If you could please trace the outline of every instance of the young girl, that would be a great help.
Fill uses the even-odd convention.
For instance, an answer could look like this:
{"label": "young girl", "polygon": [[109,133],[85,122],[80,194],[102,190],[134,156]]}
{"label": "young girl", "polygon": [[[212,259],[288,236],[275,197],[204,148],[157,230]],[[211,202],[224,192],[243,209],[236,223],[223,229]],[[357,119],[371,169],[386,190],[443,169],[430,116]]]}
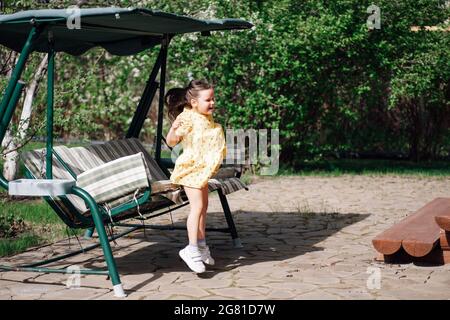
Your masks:
{"label": "young girl", "polygon": [[175,88],[168,91],[165,97],[165,102],[168,107],[169,118],[175,119],[166,138],[168,145],[172,147],[182,141],[183,152],[176,161],[175,166],[170,178],[172,182],[183,186],[190,203],[190,211],[187,221],[189,244],[178,253],[191,270],[197,273],[205,272],[205,264],[213,265],[214,261],[206,244],[205,235],[206,217],[208,205],[208,180],[217,173],[226,154],[226,145],[223,130],[220,124],[215,123],[212,116],[215,109],[214,91],[212,86],[203,80],[192,80],[186,88]]}

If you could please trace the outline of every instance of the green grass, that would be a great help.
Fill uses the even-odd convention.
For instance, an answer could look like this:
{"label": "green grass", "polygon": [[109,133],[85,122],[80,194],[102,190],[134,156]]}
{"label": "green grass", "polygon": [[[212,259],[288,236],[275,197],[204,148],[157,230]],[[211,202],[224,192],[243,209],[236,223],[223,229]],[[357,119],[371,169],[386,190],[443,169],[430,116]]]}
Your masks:
{"label": "green grass", "polygon": [[405,160],[386,160],[354,159],[342,159],[338,160],[328,160],[303,162],[299,163],[293,167],[280,166],[280,169],[277,175],[281,176],[286,175],[307,175],[330,176],[339,176],[344,174],[361,175],[407,175],[429,177],[443,177],[450,176],[450,162],[446,161],[422,162],[417,163]]}
{"label": "green grass", "polygon": [[41,200],[12,200],[1,203],[2,213],[8,213],[12,214],[16,217],[21,218],[30,223],[46,225],[47,224],[54,224],[59,222],[60,218],[54,212],[47,203]]}
{"label": "green grass", "polygon": [[[41,200],[29,200],[25,201],[1,201],[0,206],[1,210],[0,214],[11,214],[16,218],[25,220],[26,229],[14,238],[0,238],[0,256],[8,256],[25,250],[30,247],[52,242],[67,236],[66,226],[56,214],[48,205],[47,203]],[[76,233],[81,234],[83,230],[77,230]]]}
{"label": "green grass", "polygon": [[36,246],[42,243],[42,239],[38,235],[31,233],[24,233],[17,238],[7,239],[0,239],[0,257],[7,256],[22,252],[26,250],[31,247]]}
{"label": "green grass", "polygon": [[[65,226],[51,208],[43,200],[19,200],[7,201],[7,191],[0,189],[0,215],[12,214],[15,218],[24,220],[27,227],[20,234],[13,238],[0,238],[0,256],[7,256],[21,252],[31,247],[44,244],[64,237],[66,233]],[[45,142],[30,142],[24,148],[19,151],[20,153],[45,147]],[[25,168],[20,161],[18,177],[24,177]],[[3,161],[0,159],[0,168],[3,168]]]}

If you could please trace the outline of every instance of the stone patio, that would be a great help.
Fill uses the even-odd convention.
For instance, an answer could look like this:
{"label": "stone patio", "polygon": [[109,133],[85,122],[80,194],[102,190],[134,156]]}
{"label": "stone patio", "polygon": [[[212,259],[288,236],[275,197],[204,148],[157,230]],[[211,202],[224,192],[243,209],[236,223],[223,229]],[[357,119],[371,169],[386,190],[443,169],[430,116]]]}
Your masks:
{"label": "stone patio", "polygon": [[[232,249],[230,235],[209,232],[208,241],[217,266],[207,268],[207,273],[198,276],[190,272],[177,255],[187,240],[186,231],[164,231],[156,230],[138,231],[111,244],[128,299],[386,299],[450,299],[450,265],[443,266],[404,264],[384,264],[373,260],[376,255],[370,240],[380,232],[437,197],[450,195],[450,178],[433,178],[385,176],[348,176],[335,177],[283,177],[260,179],[250,186],[250,191],[242,190],[228,196],[244,249]],[[114,299],[110,282],[105,276],[89,275],[81,276],[80,287],[66,288],[70,275],[18,272],[0,272],[0,299]],[[27,262],[51,256],[69,249],[68,239],[43,247],[12,257],[2,259],[1,264]],[[105,267],[100,248],[85,254],[76,256],[54,266],[76,265],[82,268]],[[218,196],[212,193],[210,200],[208,225],[220,227],[225,223]],[[189,208],[185,207],[173,213],[173,220],[176,225],[184,224]],[[167,215],[147,222],[149,223],[171,224],[171,218]],[[78,249],[77,239],[70,239],[70,249]],[[97,240],[82,240],[83,247]]]}

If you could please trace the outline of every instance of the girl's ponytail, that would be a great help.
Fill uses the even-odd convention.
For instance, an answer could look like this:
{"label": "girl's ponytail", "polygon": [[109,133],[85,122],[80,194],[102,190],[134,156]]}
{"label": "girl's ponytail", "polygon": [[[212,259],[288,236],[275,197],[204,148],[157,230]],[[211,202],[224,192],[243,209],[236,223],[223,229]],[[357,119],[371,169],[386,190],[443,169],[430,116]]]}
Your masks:
{"label": "girl's ponytail", "polygon": [[170,121],[174,121],[178,115],[182,112],[184,107],[188,104],[186,97],[187,90],[184,88],[173,88],[169,90],[168,91],[165,96],[165,104],[167,105],[168,109],[168,114]]}
{"label": "girl's ponytail", "polygon": [[165,96],[165,103],[168,108],[168,115],[170,120],[174,121],[179,114],[183,111],[184,107],[191,108],[190,101],[198,97],[198,92],[204,90],[212,89],[214,87],[205,80],[191,80],[186,88],[173,88],[168,91]]}

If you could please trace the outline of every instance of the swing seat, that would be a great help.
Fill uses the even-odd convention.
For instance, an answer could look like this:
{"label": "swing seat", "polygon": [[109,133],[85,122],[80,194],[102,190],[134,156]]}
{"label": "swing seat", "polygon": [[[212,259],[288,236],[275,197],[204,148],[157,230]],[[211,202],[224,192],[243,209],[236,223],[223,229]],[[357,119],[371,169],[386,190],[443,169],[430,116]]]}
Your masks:
{"label": "swing seat", "polygon": [[[94,187],[98,190],[88,189],[91,194],[105,193],[103,189],[108,188],[110,196],[98,203],[104,222],[117,222],[127,219],[144,215],[175,205],[181,205],[189,203],[187,197],[182,187],[171,183],[168,176],[150,155],[138,139],[132,138],[96,144],[92,144],[86,147],[75,147],[57,146],[53,148],[53,179],[75,180],[86,173],[99,178],[99,167],[107,177],[107,185],[97,180]],[[47,197],[46,199],[52,207],[68,226],[72,228],[93,228],[93,222],[90,218],[90,210],[82,199],[72,194],[57,197]],[[107,165],[123,159],[127,162],[129,157],[141,153],[149,184],[148,188],[140,190],[129,185],[124,190],[124,185],[130,182],[122,179],[124,172],[117,172],[117,167]],[[209,192],[220,190],[224,196],[247,187],[238,177],[242,172],[242,167],[223,167],[208,183]],[[22,153],[22,159],[29,177],[36,179],[45,178],[45,148]],[[111,176],[111,172],[116,172],[118,179]],[[116,190],[123,190],[117,194]]]}

